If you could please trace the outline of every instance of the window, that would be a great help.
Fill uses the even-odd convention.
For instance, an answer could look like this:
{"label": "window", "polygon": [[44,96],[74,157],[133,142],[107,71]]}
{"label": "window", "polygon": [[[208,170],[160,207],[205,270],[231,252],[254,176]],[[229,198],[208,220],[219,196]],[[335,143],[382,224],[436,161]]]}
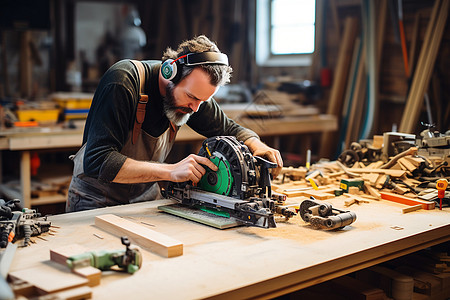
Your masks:
{"label": "window", "polygon": [[268,66],[308,66],[311,62],[311,55],[314,51],[315,37],[315,0],[257,0],[257,19],[256,60],[259,65]]}

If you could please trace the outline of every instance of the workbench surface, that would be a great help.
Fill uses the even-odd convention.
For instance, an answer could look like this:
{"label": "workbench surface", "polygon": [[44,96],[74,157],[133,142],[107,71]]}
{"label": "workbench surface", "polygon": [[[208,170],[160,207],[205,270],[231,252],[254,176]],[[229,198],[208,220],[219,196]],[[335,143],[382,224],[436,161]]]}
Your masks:
{"label": "workbench surface", "polygon": [[[450,209],[426,211],[421,210],[402,215],[404,205],[381,200],[352,206],[347,209],[356,213],[357,219],[352,225],[337,231],[326,231],[314,230],[297,216],[286,222],[277,218],[277,228],[267,229],[251,227],[238,227],[220,230],[158,211],[157,206],[173,203],[167,199],[60,215],[50,217],[52,224],[59,227],[55,235],[42,235],[46,240],[36,239],[36,244],[17,250],[10,272],[49,263],[49,250],[72,244],[79,244],[92,250],[121,249],[120,239],[103,231],[94,225],[95,216],[106,214],[115,214],[181,241],[184,253],[179,257],[168,258],[143,250],[143,264],[141,269],[133,275],[110,272],[103,273],[100,285],[93,288],[93,299],[145,299],[196,299],[201,298],[234,299],[258,297],[268,298],[277,296],[303,288],[450,240]],[[333,207],[345,209],[343,196],[328,201]],[[291,198],[291,202],[300,202],[302,198]]]}

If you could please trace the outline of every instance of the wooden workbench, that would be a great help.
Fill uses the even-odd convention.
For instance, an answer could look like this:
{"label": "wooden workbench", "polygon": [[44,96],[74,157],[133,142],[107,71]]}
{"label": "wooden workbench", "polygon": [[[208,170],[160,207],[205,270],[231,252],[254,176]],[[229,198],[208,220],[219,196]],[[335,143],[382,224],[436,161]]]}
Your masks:
{"label": "wooden workbench", "polygon": [[[55,236],[44,235],[45,240],[36,239],[37,243],[25,248],[19,249],[14,258],[11,272],[42,265],[49,265],[49,250],[68,244],[79,243],[91,250],[114,249],[121,248],[120,239],[101,230],[94,225],[94,216],[112,213],[138,223],[145,222],[151,229],[167,235],[184,243],[184,255],[167,259],[143,249],[143,267],[133,275],[106,272],[102,275],[102,284],[93,288],[93,299],[189,299],[212,298],[219,299],[270,298],[300,289],[435,245],[450,240],[450,209],[427,211],[423,210],[402,214],[403,205],[382,200],[349,207],[356,214],[358,219],[351,225],[340,231],[322,231],[312,229],[297,216],[286,223],[277,221],[279,227],[271,229],[240,227],[223,230],[213,228],[158,211],[157,206],[170,203],[168,199],[61,215],[49,217],[53,224],[59,227]],[[344,208],[344,198],[339,197],[328,202],[337,208]],[[301,200],[293,197],[290,201],[294,202]],[[104,238],[100,239],[95,234]]]}
{"label": "wooden workbench", "polygon": [[[76,153],[76,149],[80,147],[82,142],[83,128],[81,127],[74,129],[68,129],[59,127],[39,128],[18,128],[0,131],[0,150],[4,150],[19,151],[21,156],[20,165],[21,198],[23,207],[31,207],[32,203],[31,198],[30,159],[30,152],[34,150],[57,149],[72,148]],[[311,116],[288,117],[273,119],[256,119],[240,118],[239,123],[248,128],[253,130],[262,137],[273,136],[302,134],[331,131],[337,130],[337,118],[330,115],[313,115]],[[176,142],[197,142],[201,141],[205,138],[195,132],[187,126],[182,126],[176,138]],[[41,200],[35,201],[34,205],[49,203]],[[56,202],[66,201],[62,195]],[[0,167],[1,165],[1,155],[0,157]]]}

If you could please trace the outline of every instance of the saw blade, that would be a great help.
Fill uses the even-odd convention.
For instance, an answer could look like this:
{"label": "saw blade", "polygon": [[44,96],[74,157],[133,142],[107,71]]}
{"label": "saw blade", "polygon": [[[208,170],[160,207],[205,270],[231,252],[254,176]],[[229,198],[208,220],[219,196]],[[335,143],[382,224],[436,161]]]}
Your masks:
{"label": "saw blade", "polygon": [[229,195],[232,189],[233,179],[229,162],[222,157],[213,156],[209,158],[219,169],[215,172],[209,169],[207,171],[203,177],[202,177],[197,186],[203,190],[223,195]]}

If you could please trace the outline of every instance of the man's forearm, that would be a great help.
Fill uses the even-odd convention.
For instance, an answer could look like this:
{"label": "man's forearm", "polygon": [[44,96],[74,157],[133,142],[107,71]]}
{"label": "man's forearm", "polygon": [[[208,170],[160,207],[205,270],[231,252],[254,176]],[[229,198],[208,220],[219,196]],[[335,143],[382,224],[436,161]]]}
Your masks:
{"label": "man's forearm", "polygon": [[138,161],[128,158],[127,158],[119,171],[113,181],[117,183],[124,183],[128,184],[161,181],[172,181],[177,182],[190,181],[197,183],[206,172],[205,166],[215,171],[219,168],[208,158],[192,154],[179,162],[174,164],[167,164],[154,162]]}
{"label": "man's forearm", "polygon": [[170,180],[170,165],[161,163],[144,161],[139,161],[127,158],[119,171],[113,181],[113,182],[118,183],[127,183],[125,184],[140,183]]}

